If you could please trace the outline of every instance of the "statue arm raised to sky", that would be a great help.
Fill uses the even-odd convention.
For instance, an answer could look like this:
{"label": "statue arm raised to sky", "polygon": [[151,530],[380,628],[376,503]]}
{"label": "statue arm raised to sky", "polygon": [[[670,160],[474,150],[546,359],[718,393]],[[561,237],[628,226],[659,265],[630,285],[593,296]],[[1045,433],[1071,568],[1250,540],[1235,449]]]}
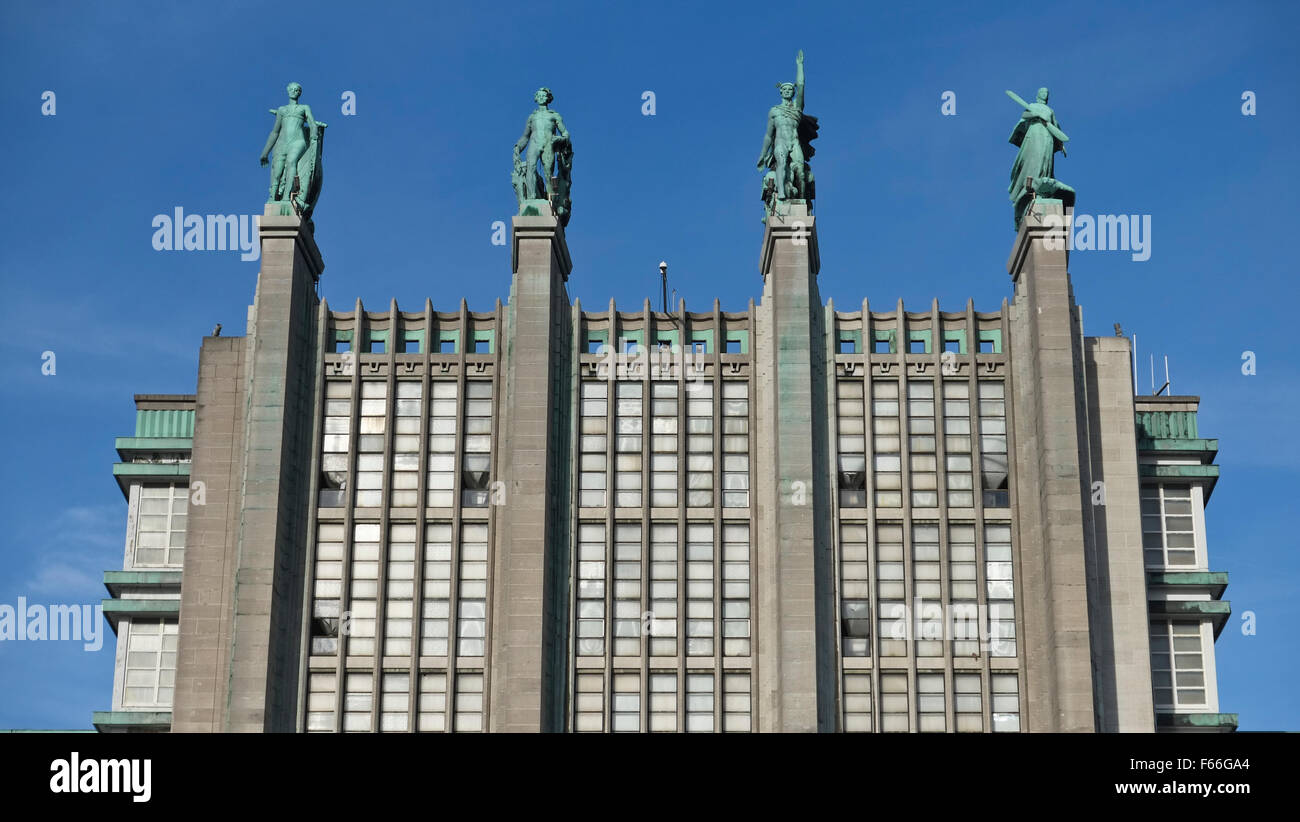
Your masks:
{"label": "statue arm raised to sky", "polygon": [[757,168],[767,170],[764,177],[763,196],[769,214],[779,210],[779,203],[789,200],[812,200],[814,195],[812,171],[807,162],[813,155],[811,141],[817,137],[818,127],[816,118],[804,114],[804,55],[801,49],[796,56],[796,81],[777,84],[783,101],[770,109],[764,140]]}

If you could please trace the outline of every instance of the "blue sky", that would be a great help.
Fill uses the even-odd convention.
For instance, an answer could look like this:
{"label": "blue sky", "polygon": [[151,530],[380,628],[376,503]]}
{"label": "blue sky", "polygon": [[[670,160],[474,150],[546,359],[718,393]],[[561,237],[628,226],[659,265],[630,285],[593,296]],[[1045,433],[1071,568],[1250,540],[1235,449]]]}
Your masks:
{"label": "blue sky", "polygon": [[[327,128],[316,236],[326,263],[321,293],[338,307],[399,305],[486,310],[509,295],[509,247],[491,244],[492,223],[515,212],[506,152],[520,134],[537,86],[550,86],[575,143],[570,294],[589,306],[638,308],[657,293],[660,258],[689,309],[742,309],[759,295],[760,177],[755,168],[775,83],[793,78],[795,50],[807,51],[807,112],[821,119],[815,160],[822,296],[844,307],[905,305],[993,311],[1012,293],[1004,265],[1013,239],[1006,184],[1015,149],[1006,142],[1019,113],[1004,89],[1028,98],[1043,84],[1071,143],[1055,174],[1078,190],[1079,213],[1151,215],[1152,257],[1139,263],[1123,252],[1075,252],[1070,264],[1087,334],[1138,333],[1145,391],[1147,353],[1169,356],[1175,392],[1202,395],[1201,435],[1220,438],[1222,477],[1206,512],[1212,569],[1229,571],[1234,615],[1217,643],[1221,710],[1240,713],[1242,730],[1300,729],[1296,527],[1292,521],[1300,453],[1294,433],[1300,396],[1292,312],[1299,300],[1285,208],[1297,185],[1298,66],[1296,5],[1091,2],[1034,15],[989,4],[801,3],[570,3],[311,3],[299,14],[266,4],[6,2],[0,10],[0,239],[0,407],[10,444],[2,466],[6,528],[0,543],[0,601],[98,602],[103,569],[121,568],[126,506],[111,476],[113,437],[133,433],[133,393],[193,393],[199,341],[218,322],[241,334],[259,266],[232,252],[155,252],[151,222],[158,213],[260,214],[269,175],[256,161],[290,79]],[[0,643],[0,727],[87,728],[91,711],[110,707],[113,643],[92,654],[75,643]],[[1258,633],[1243,636],[1238,616],[1254,611]],[[943,92],[956,92],[957,115],[940,114]],[[41,375],[43,351],[56,352],[57,374]],[[356,93],[356,116],[340,113],[342,92]],[[1257,115],[1242,115],[1242,92],[1255,92]],[[55,116],[41,115],[43,91],[55,91]],[[1257,374],[1240,373],[1245,350],[1256,352]],[[642,115],[642,92],[655,93],[655,116]]]}

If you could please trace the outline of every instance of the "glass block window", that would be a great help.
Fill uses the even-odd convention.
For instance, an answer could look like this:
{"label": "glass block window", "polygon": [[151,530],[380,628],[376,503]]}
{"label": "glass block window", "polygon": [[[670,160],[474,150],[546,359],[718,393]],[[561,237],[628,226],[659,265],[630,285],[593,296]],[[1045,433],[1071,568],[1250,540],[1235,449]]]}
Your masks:
{"label": "glass block window", "polygon": [[584,522],[579,525],[579,539],[577,551],[578,568],[577,615],[577,653],[581,656],[599,656],[604,654],[606,570],[606,544],[605,525],[601,523]]}
{"label": "glass block window", "polygon": [[958,673],[954,675],[955,715],[956,731],[960,733],[967,732],[983,732],[981,676],[977,673]]}
{"label": "glass block window", "polygon": [[348,452],[351,444],[352,404],[351,383],[344,381],[326,381],[325,393],[322,447],[321,477],[318,504],[322,507],[341,507],[345,505],[347,491],[345,487],[348,471]]}
{"label": "glass block window", "polygon": [[917,702],[919,732],[946,732],[944,673],[918,673],[916,678],[917,686]]}
{"label": "glass block window", "polygon": [[967,657],[980,654],[980,627],[978,615],[978,571],[975,527],[968,524],[951,524],[949,528],[949,560],[950,588],[949,605],[951,616],[954,656]]}
{"label": "glass block window", "polygon": [[871,695],[872,691],[871,674],[867,672],[845,672],[843,689],[844,732],[872,732],[872,704]]}
{"label": "glass block window", "polygon": [[178,635],[178,623],[174,621],[152,620],[132,620],[128,627],[124,688],[122,702],[123,707],[150,707],[168,709],[172,707]]}
{"label": "glass block window", "polygon": [[446,731],[447,701],[447,674],[443,672],[421,672],[419,679],[418,710],[418,729],[422,732],[442,732]]}
{"label": "glass block window", "polygon": [[374,691],[374,677],[372,672],[346,672],[345,677],[343,732],[370,732],[372,728],[371,716]]}
{"label": "glass block window", "polygon": [[723,526],[723,616],[724,656],[749,656],[751,647],[749,545],[749,527],[747,523],[728,523]]}
{"label": "glass block window", "polygon": [[575,676],[575,709],[574,730],[578,732],[600,732],[604,730],[604,674],[599,672],[581,672]]}
{"label": "glass block window", "polygon": [[384,654],[388,656],[409,656],[412,651],[414,582],[417,529],[413,522],[389,524],[389,545],[386,575],[386,600],[385,607]]}
{"label": "glass block window", "polygon": [[686,728],[687,732],[714,732],[714,675],[710,673],[688,673],[686,677],[687,683]]}
{"label": "glass block window", "polygon": [[384,732],[405,732],[409,730],[410,672],[386,672],[382,676],[382,685],[380,709],[380,730]]}
{"label": "glass block window", "polygon": [[880,656],[905,656],[907,652],[906,643],[906,630],[899,630],[900,615],[904,613],[905,591],[903,529],[900,523],[878,523],[876,527],[877,541],[876,545],[878,614],[877,634]]}
{"label": "glass block window", "polygon": [[619,656],[633,656],[641,654],[640,642],[642,630],[641,612],[642,588],[641,582],[642,554],[642,525],[638,522],[620,522],[615,525],[614,560],[614,634],[613,653]]}
{"label": "glass block window", "polygon": [[[686,396],[687,414],[687,485],[688,489],[687,502],[688,507],[712,507],[714,503],[714,473],[715,465],[713,431],[713,384],[702,381],[688,383]],[[745,418],[742,432],[747,433],[748,420]],[[729,418],[731,423],[737,422],[740,418]]]}
{"label": "glass block window", "polygon": [[837,386],[838,471],[839,503],[841,507],[860,508],[866,506],[865,441],[865,428],[863,383],[856,381],[838,381]]}
{"label": "glass block window", "polygon": [[419,506],[419,492],[420,428],[422,413],[422,399],[423,383],[418,381],[398,381],[395,387],[396,396],[395,407],[391,488],[389,502],[390,507],[414,508]]}
{"label": "glass block window", "polygon": [[910,449],[910,466],[911,504],[915,507],[938,507],[934,391],[934,382],[927,380],[909,380],[908,385],[908,425]]}
{"label": "glass block window", "polygon": [[179,484],[147,484],[140,487],[139,507],[134,545],[133,565],[137,567],[180,567],[183,563],[187,520],[188,486]]}
{"label": "glass block window", "polygon": [[427,506],[435,508],[452,508],[454,503],[458,385],[453,381],[434,381],[431,386],[431,391],[428,445],[429,451],[427,474]]}
{"label": "glass block window", "polygon": [[989,651],[992,656],[1016,656],[1016,639],[1012,551],[1010,526],[1003,524],[985,524],[986,578],[989,621]]}
{"label": "glass block window", "polygon": [[636,673],[617,673],[613,674],[613,694],[611,718],[612,730],[616,732],[639,732],[641,728],[640,723],[640,708],[641,704],[640,675]]}
{"label": "glass block window", "polygon": [[1194,709],[1204,710],[1208,708],[1204,658],[1205,645],[1201,623],[1196,621],[1174,620],[1155,620],[1150,623],[1150,640],[1154,701],[1158,708],[1181,710]]}
{"label": "glass block window", "polygon": [[488,547],[488,525],[484,522],[466,522],[461,525],[461,535],[458,604],[458,656],[481,656],[485,654]]}
{"label": "glass block window", "polygon": [[913,594],[915,629],[915,651],[918,656],[943,656],[944,620],[942,614],[943,596],[942,592],[939,531],[938,522],[919,522],[912,525],[912,549],[914,589]]}
{"label": "glass block window", "polygon": [[748,383],[740,381],[727,381],[722,384],[723,404],[723,505],[728,508],[749,506],[749,451],[748,418],[749,410]]}
{"label": "glass block window", "polygon": [[880,684],[881,732],[908,732],[910,728],[907,677],[906,673],[881,673]]}
{"label": "glass block window", "polygon": [[347,629],[343,631],[347,638],[346,653],[350,656],[372,656],[375,652],[376,623],[379,567],[381,550],[380,525],[376,522],[354,522],[353,527],[353,538],[349,600],[344,618]]}
{"label": "glass block window", "polygon": [[487,507],[490,501],[492,422],[493,417],[492,382],[485,380],[469,380],[465,386],[466,398],[464,416],[464,452],[462,458],[462,505],[466,507]]}
{"label": "glass block window", "polygon": [[655,523],[651,530],[650,583],[651,615],[649,642],[651,656],[672,656],[677,653],[678,599],[678,530],[676,524],[664,523]]}
{"label": "glass block window", "polygon": [[484,675],[480,672],[465,672],[456,674],[454,731],[459,732],[483,732],[484,688]]}
{"label": "glass block window", "polygon": [[751,678],[749,673],[734,673],[728,672],[723,674],[723,697],[724,701],[723,728],[724,732],[748,732],[752,730],[752,713]]}
{"label": "glass block window", "polygon": [[335,713],[337,701],[336,681],[338,676],[333,672],[314,672],[309,673],[307,707],[307,722],[306,731],[311,732],[333,732],[335,728]]}
{"label": "glass block window", "polygon": [[677,674],[672,672],[652,672],[649,677],[649,731],[654,732],[677,732]]}
{"label": "glass block window", "polygon": [[899,430],[899,397],[897,380],[874,380],[873,385],[873,412],[875,491],[875,504],[879,507],[902,508],[901,478],[901,447]]}
{"label": "glass block window", "polygon": [[608,481],[607,448],[608,438],[607,433],[608,383],[589,381],[582,383],[581,392],[579,507],[602,507],[606,505]]}
{"label": "glass block window", "polygon": [[1143,485],[1141,492],[1144,558],[1147,567],[1160,569],[1169,568],[1189,569],[1198,566],[1193,512],[1192,489],[1188,486],[1160,485]]}
{"label": "glass block window", "polygon": [[616,410],[617,439],[616,444],[616,507],[638,507],[642,505],[643,469],[642,421],[644,385],[640,382],[618,382],[616,386],[617,397]]}
{"label": "glass block window", "polygon": [[866,524],[840,523],[841,591],[841,643],[843,656],[860,657],[870,656],[870,592],[867,529]]}
{"label": "glass block window", "polygon": [[1000,381],[981,380],[978,385],[981,464],[983,503],[985,507],[1009,507],[1010,503],[1004,391],[1004,384]]}
{"label": "glass block window", "polygon": [[956,508],[971,508],[974,504],[973,466],[971,452],[969,383],[960,381],[945,381],[943,385],[944,397],[943,409],[944,413],[943,420],[946,457],[946,484],[948,506]]}
{"label": "glass block window", "polygon": [[710,656],[714,654],[714,526],[710,523],[690,523],[688,527],[688,541],[686,547],[687,627],[687,656]]}
{"label": "glass block window", "polygon": [[328,655],[338,653],[339,622],[341,617],[342,582],[345,545],[345,528],[342,522],[322,522],[318,524],[315,556],[312,621],[311,654],[316,655]]}
{"label": "glass block window", "polygon": [[388,402],[388,384],[383,381],[372,380],[360,382],[361,395],[356,474],[356,494],[354,504],[358,507],[379,507],[382,503],[384,468],[384,443],[387,426]]}
{"label": "glass block window", "polygon": [[655,507],[676,507],[678,503],[678,384],[674,382],[654,382],[652,386],[652,419],[651,496],[650,504]]}
{"label": "glass block window", "polygon": [[1018,674],[1000,674],[996,673],[991,676],[992,702],[992,723],[994,732],[1018,732],[1020,728],[1020,711],[1018,681]]}
{"label": "glass block window", "polygon": [[420,653],[427,656],[448,656],[448,648],[451,585],[452,531],[451,523],[426,523],[425,532],[423,592],[422,604]]}

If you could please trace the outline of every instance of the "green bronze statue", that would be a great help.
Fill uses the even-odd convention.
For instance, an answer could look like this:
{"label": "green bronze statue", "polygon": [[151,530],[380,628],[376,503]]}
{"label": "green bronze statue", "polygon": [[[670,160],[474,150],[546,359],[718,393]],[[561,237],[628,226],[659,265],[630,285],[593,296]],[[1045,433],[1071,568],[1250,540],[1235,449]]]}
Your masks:
{"label": "green bronze statue", "polygon": [[271,176],[268,203],[282,203],[281,214],[288,214],[291,209],[309,222],[315,204],[320,192],[322,177],[321,161],[325,123],[314,120],[310,107],[298,102],[302,92],[302,86],[295,82],[287,86],[290,103],[269,111],[277,117],[260,158],[260,164],[265,168],[270,158]]}
{"label": "green bronze statue", "polygon": [[530,207],[528,201],[547,200],[562,226],[567,226],[571,210],[570,194],[573,151],[570,136],[561,116],[548,108],[554,97],[548,88],[542,87],[533,96],[538,106],[530,115],[512,153],[513,170],[512,181],[518,202],[520,214],[537,213],[535,207]]}
{"label": "green bronze statue", "polygon": [[815,196],[814,178],[808,162],[815,152],[810,142],[818,136],[818,119],[804,114],[804,54],[801,49],[796,55],[796,78],[794,83],[786,82],[777,84],[783,102],[770,108],[763,146],[757,165],[760,170],[765,170],[762,194],[767,214],[784,213],[784,204],[795,199],[811,203]]}
{"label": "green bronze statue", "polygon": [[1070,139],[1060,128],[1053,111],[1048,105],[1049,89],[1039,88],[1035,103],[1028,103],[1008,89],[1005,93],[1025,110],[1008,141],[1020,149],[1012,168],[1009,189],[1010,198],[1014,205],[1014,220],[1017,231],[1028,204],[1037,198],[1060,200],[1065,206],[1073,206],[1075,193],[1073,188],[1054,178],[1054,155],[1058,150],[1066,157],[1065,144]]}

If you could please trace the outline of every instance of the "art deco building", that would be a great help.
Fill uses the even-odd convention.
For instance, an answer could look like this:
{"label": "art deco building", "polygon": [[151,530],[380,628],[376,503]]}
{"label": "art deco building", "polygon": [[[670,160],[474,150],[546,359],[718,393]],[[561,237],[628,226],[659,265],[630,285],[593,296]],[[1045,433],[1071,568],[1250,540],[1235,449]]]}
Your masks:
{"label": "art deco building", "polygon": [[1085,336],[1056,230],[1034,212],[1021,225],[1008,262],[1011,298],[987,312],[967,306],[831,305],[819,298],[817,220],[796,204],[790,216],[769,218],[759,255],[763,297],[738,311],[580,305],[565,293],[571,265],[563,228],[549,215],[514,218],[510,301],[479,312],[452,305],[327,306],[315,292],[324,267],[311,232],[294,216],[261,219],[262,268],[245,335],[204,338],[195,396],[137,396],[136,437],[119,439],[115,474],[129,503],[125,569],[105,574],[119,647],[111,710],[94,715],[100,730],[255,731],[1067,731],[1232,730],[1237,717],[1218,712],[1213,641],[1227,618],[1226,574],[1209,571],[1203,512],[1217,477],[1217,441],[1199,438],[1195,397],[1135,396],[1127,339]]}

